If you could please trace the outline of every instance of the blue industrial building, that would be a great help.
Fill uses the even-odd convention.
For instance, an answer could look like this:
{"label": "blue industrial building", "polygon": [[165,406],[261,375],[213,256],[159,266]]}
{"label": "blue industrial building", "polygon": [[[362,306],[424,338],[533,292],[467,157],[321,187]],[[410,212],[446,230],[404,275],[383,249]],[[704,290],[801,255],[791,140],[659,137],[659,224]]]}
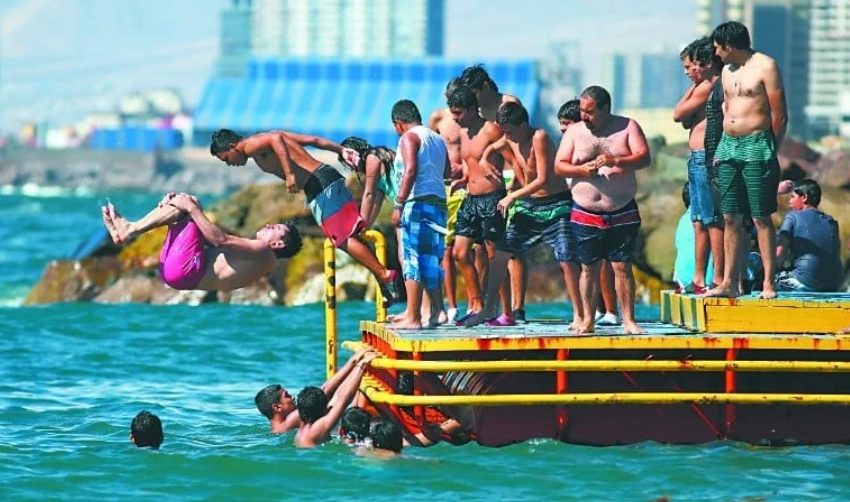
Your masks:
{"label": "blue industrial building", "polygon": [[[449,61],[441,59],[391,60],[307,59],[258,59],[251,61],[244,78],[213,77],[206,85],[194,116],[193,145],[208,146],[212,132],[220,128],[227,128],[245,134],[268,130],[281,129],[323,136],[338,142],[350,135],[359,136],[376,145],[387,145],[394,148],[398,140],[391,123],[390,114],[393,104],[400,99],[412,99],[418,106],[425,122],[434,109],[445,107],[444,91],[447,82],[476,61]],[[540,86],[534,61],[483,61],[484,66],[501,91],[518,96],[527,108],[534,124],[538,105]]]}

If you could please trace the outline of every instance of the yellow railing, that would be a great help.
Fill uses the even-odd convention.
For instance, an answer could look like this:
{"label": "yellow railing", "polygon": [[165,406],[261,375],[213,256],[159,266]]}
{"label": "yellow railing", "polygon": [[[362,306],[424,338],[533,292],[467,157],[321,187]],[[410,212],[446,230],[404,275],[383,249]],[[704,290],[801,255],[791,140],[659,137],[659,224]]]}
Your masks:
{"label": "yellow railing", "polygon": [[387,392],[373,386],[366,385],[360,388],[372,402],[400,406],[436,406],[457,405],[480,406],[529,405],[588,405],[621,404],[744,404],[846,405],[850,405],[850,395],[834,394],[772,394],[750,393],[672,393],[656,392],[552,394],[456,395],[400,395]]}
{"label": "yellow railing", "polygon": [[[336,373],[337,367],[337,342],[338,338],[337,323],[337,314],[335,264],[335,247],[330,239],[325,239],[323,249],[323,259],[325,282],[325,324],[326,346],[326,375],[328,379]],[[361,235],[375,244],[375,253],[380,263],[385,266],[388,262],[386,239],[381,233],[375,230],[368,230]],[[376,296],[376,322],[383,322],[386,318],[386,310],[381,293],[377,291]]]}
{"label": "yellow railing", "polygon": [[[399,360],[380,357],[370,363],[371,367],[378,369],[390,369],[408,371],[437,372],[458,371],[481,372],[535,372],[558,371],[584,372],[627,371],[636,372],[671,371],[716,372],[727,371],[750,372],[792,372],[837,373],[850,372],[850,362],[838,361],[738,361],[676,360],[576,360],[572,361],[540,360],[465,361],[431,361]],[[366,345],[360,342],[344,341],[343,347],[353,352]]]}

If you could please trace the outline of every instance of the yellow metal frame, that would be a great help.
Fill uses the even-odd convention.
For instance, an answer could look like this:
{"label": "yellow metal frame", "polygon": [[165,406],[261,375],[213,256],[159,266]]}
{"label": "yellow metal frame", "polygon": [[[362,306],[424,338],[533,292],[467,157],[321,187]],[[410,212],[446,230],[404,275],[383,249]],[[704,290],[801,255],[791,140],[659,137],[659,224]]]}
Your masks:
{"label": "yellow metal frame", "polygon": [[423,352],[481,351],[484,344],[489,351],[559,349],[630,349],[648,350],[671,349],[752,349],[824,351],[850,351],[850,335],[843,334],[827,335],[787,334],[751,334],[733,333],[721,334],[695,333],[687,334],[677,333],[641,335],[613,335],[607,334],[579,336],[570,335],[565,323],[563,327],[564,335],[539,337],[525,336],[512,336],[511,328],[500,328],[501,336],[475,337],[471,332],[469,337],[458,337],[450,331],[426,338],[402,337],[385,325],[369,321],[360,321],[361,331],[371,333],[381,339],[397,352]]}
{"label": "yellow metal frame", "polygon": [[[337,343],[338,339],[335,264],[335,247],[330,239],[325,239],[323,247],[323,264],[325,280],[325,324],[326,346],[326,378],[332,377],[337,372]],[[376,230],[367,230],[360,235],[375,244],[375,253],[380,264],[387,266],[387,246],[385,236]],[[382,322],[386,320],[386,309],[381,294],[377,292],[375,301],[376,305],[376,322]]]}
{"label": "yellow metal frame", "polygon": [[422,396],[398,395],[384,391],[373,385],[365,385],[360,388],[372,402],[400,406],[494,406],[517,405],[588,405],[621,404],[689,404],[693,403],[705,405],[720,404],[742,404],[759,405],[782,404],[807,405],[850,405],[850,395],[834,394],[807,394],[717,393],[665,393],[661,392],[550,394],[457,395],[432,395]]}

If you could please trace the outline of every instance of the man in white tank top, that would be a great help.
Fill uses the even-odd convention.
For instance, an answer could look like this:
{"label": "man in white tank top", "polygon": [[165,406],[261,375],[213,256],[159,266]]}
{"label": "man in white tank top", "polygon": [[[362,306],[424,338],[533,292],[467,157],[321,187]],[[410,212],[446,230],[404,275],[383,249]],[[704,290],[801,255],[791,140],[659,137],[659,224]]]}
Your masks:
{"label": "man in white tank top", "polygon": [[441,290],[443,279],[441,263],[445,246],[446,206],[444,178],[448,176],[450,167],[445,140],[436,133],[423,126],[420,113],[415,104],[409,100],[401,100],[394,105],[391,115],[394,126],[400,137],[394,167],[394,178],[399,184],[391,220],[394,226],[401,228],[402,266],[407,296],[407,309],[394,320],[392,327],[398,329],[422,329],[421,311],[423,287],[430,301],[430,315],[426,327],[436,327],[443,308]]}

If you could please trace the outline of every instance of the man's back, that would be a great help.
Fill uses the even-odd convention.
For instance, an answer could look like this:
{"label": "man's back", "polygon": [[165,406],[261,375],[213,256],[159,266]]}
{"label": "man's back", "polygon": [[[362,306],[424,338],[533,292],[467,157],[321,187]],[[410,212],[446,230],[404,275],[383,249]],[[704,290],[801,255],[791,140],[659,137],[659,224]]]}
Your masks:
{"label": "man's back", "polygon": [[789,236],[794,273],[797,279],[813,289],[821,291],[833,291],[838,288],[842,277],[842,267],[840,259],[840,243],[838,231],[838,223],[830,216],[814,208],[807,208],[799,211],[791,211],[786,214],[779,231]]}

